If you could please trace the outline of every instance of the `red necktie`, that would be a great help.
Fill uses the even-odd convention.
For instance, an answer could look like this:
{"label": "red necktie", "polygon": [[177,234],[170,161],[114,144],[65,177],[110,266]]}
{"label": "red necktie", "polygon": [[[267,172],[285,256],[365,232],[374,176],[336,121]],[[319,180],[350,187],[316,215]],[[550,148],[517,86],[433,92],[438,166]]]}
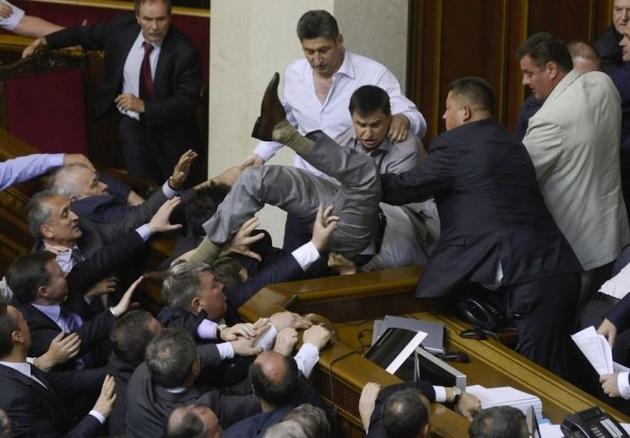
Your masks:
{"label": "red necktie", "polygon": [[145,41],[143,45],[145,52],[143,60],[141,66],[140,70],[139,83],[139,90],[140,98],[144,100],[152,98],[153,92],[153,81],[151,73],[150,54],[154,48],[153,45]]}

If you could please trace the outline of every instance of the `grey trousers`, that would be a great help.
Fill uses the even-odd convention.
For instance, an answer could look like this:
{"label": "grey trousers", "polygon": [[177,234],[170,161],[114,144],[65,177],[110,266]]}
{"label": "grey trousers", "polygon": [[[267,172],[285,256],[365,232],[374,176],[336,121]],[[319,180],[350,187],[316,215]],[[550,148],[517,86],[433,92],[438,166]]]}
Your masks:
{"label": "grey trousers", "polygon": [[230,240],[244,222],[250,218],[266,204],[274,205],[296,216],[305,223],[313,224],[319,204],[334,205],[334,214],[340,216],[341,220],[336,230],[332,234],[328,249],[351,257],[360,253],[373,241],[377,230],[377,215],[381,194],[380,180],[374,160],[367,155],[340,146],[322,132],[316,132],[308,136],[316,141],[312,151],[299,155],[319,170],[336,179],[339,183],[316,176],[304,170],[287,166],[269,165],[245,170],[214,214],[204,225],[208,238],[219,246]]}

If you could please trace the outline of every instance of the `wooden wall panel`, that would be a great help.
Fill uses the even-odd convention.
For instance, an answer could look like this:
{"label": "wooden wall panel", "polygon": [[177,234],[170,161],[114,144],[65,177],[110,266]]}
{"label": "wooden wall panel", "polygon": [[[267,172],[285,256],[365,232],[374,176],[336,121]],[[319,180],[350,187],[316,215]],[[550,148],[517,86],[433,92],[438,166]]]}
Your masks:
{"label": "wooden wall panel", "polygon": [[408,79],[408,95],[416,102],[427,121],[429,127],[425,142],[426,147],[432,138],[444,130],[441,118],[448,86],[451,81],[462,76],[475,75],[484,77],[494,86],[497,93],[499,121],[512,129],[527,91],[521,84],[521,72],[514,53],[528,35],[542,31],[553,33],[567,42],[576,39],[590,41],[611,23],[612,0],[474,0],[410,0]]}

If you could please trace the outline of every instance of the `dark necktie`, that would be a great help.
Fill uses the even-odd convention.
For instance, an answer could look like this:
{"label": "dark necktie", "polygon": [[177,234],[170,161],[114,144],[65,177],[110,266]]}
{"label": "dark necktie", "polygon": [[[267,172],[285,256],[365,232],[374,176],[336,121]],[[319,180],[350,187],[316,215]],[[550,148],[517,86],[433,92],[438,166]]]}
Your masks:
{"label": "dark necktie", "polygon": [[143,60],[141,66],[140,70],[139,83],[139,97],[143,100],[150,99],[153,94],[153,81],[151,71],[150,59],[150,55],[154,47],[149,43],[145,41],[143,45],[145,51]]}
{"label": "dark necktie", "polygon": [[82,324],[82,318],[77,314],[69,311],[62,306],[61,309],[61,317],[65,322],[70,332],[74,332],[78,331]]}

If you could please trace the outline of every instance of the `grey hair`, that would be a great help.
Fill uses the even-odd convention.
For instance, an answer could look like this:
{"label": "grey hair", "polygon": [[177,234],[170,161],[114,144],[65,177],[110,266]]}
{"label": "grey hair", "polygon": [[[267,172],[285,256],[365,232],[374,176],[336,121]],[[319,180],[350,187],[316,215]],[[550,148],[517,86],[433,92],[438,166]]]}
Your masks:
{"label": "grey hair", "polygon": [[302,428],[301,424],[294,420],[284,420],[268,428],[262,438],[284,437],[282,438],[309,438]]}
{"label": "grey hair", "polygon": [[176,265],[170,268],[162,285],[162,297],[168,307],[174,309],[185,309],[189,307],[192,301],[198,294],[200,286],[199,273],[204,271],[213,273],[212,269],[209,265],[199,262],[184,262]]}
{"label": "grey hair", "polygon": [[81,163],[73,163],[59,168],[51,174],[48,186],[51,191],[56,194],[69,197],[77,196],[82,192],[84,188],[80,186],[74,177],[74,171],[78,168],[90,169],[85,164]]}
{"label": "grey hair", "polygon": [[46,201],[58,195],[49,190],[45,190],[37,193],[30,199],[27,205],[27,225],[32,236],[37,239],[44,238],[41,234],[41,226],[49,221],[52,211],[50,206]]}

